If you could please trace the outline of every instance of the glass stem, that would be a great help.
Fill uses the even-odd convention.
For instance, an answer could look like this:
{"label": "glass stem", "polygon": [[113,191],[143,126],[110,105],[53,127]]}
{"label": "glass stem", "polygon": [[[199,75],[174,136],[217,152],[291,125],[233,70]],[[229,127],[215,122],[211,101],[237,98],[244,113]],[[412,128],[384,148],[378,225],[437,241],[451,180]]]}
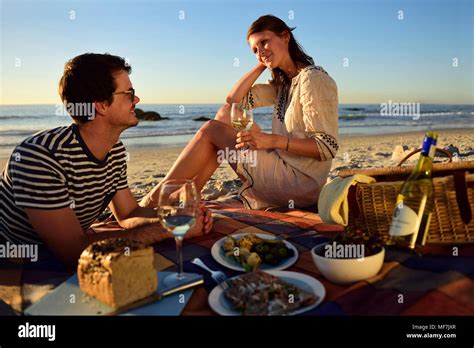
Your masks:
{"label": "glass stem", "polygon": [[[243,153],[245,154],[246,152],[249,148],[249,147],[247,144],[243,149]],[[249,133],[249,131],[244,131],[244,133],[243,131],[244,135],[248,135]]]}
{"label": "glass stem", "polygon": [[175,238],[177,252],[178,262],[178,276],[177,274],[178,279],[184,278],[183,277],[183,266],[182,247],[183,236],[179,236]]}

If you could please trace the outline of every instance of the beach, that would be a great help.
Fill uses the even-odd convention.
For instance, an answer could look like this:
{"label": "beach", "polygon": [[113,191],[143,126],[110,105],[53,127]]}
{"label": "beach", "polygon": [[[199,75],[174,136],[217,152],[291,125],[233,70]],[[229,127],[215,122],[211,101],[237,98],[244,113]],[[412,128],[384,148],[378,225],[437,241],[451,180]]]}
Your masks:
{"label": "beach", "polygon": [[[399,160],[392,160],[392,154],[396,145],[404,145],[410,148],[419,148],[426,132],[413,132],[411,133],[362,136],[351,135],[341,136],[340,148],[331,168],[329,180],[337,176],[338,171],[344,169],[362,169],[366,168],[396,166]],[[139,198],[146,194],[153,186],[160,182],[179,155],[183,147],[161,148],[155,148],[150,146],[136,148],[129,147],[130,158],[128,171],[130,187],[135,196]],[[214,199],[236,190],[239,185],[239,179],[232,169],[228,164],[221,164],[202,191],[204,199]],[[438,147],[444,148],[452,144],[458,148],[460,152],[459,161],[474,160],[474,129],[467,130],[447,130],[439,131]],[[413,159],[406,162],[412,164],[416,163],[416,155]]]}
{"label": "beach", "polygon": [[[361,169],[375,167],[383,167],[396,166],[398,161],[391,158],[396,145],[404,145],[409,148],[420,148],[425,132],[412,132],[411,133],[374,135],[345,135],[340,137],[340,148],[336,157],[332,164],[332,168],[328,180],[337,176],[338,171],[344,169]],[[136,198],[140,200],[150,189],[161,181],[178,157],[184,146],[161,147],[150,141],[145,145],[135,146],[131,145],[126,147],[131,157],[128,163],[128,172],[129,186]],[[228,164],[221,164],[202,191],[203,199],[215,199],[230,193],[235,193],[241,183],[237,176]],[[460,152],[457,161],[474,160],[474,129],[458,129],[454,130],[439,130],[438,147],[444,148],[452,144],[458,148]],[[4,157],[0,159],[0,164],[2,172],[8,158]],[[407,163],[412,164],[416,163],[416,157]]]}

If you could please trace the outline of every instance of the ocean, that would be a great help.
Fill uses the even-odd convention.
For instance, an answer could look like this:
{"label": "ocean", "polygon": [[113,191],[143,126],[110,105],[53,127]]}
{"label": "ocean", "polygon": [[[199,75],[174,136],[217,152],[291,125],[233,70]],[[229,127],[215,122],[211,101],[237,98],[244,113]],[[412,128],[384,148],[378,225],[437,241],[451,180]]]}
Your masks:
{"label": "ocean", "polygon": [[[431,104],[405,105],[390,102],[385,104],[339,104],[339,130],[342,135],[352,134],[357,135],[384,134],[435,129],[458,128],[474,128],[474,105],[437,105]],[[141,121],[137,127],[127,129],[121,137],[127,146],[155,144],[159,146],[184,145],[204,123],[192,119],[203,116],[213,118],[220,106],[216,104],[188,104],[184,105],[172,104],[140,104],[136,106],[145,111],[155,111],[171,119],[159,121]],[[16,144],[26,137],[40,130],[71,124],[71,118],[63,113],[57,105],[30,105],[18,106],[2,105],[0,109],[0,156],[7,156]],[[254,110],[254,120],[266,131],[271,131],[272,108],[260,108]]]}

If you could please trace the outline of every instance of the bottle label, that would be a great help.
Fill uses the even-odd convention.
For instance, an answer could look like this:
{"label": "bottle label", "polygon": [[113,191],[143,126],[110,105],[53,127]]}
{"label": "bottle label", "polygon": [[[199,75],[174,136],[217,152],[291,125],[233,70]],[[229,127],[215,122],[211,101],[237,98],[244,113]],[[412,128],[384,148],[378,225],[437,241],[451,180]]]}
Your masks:
{"label": "bottle label", "polygon": [[424,155],[433,158],[435,153],[436,149],[437,140],[430,137],[425,137],[422,144],[422,152],[421,150],[422,155]]}
{"label": "bottle label", "polygon": [[395,207],[392,223],[390,229],[389,234],[393,236],[404,236],[412,234],[416,232],[419,225],[419,218],[415,211],[406,205],[399,204]]}
{"label": "bottle label", "polygon": [[436,145],[432,145],[430,148],[428,155],[428,157],[432,158],[433,159],[435,155],[436,149]]}

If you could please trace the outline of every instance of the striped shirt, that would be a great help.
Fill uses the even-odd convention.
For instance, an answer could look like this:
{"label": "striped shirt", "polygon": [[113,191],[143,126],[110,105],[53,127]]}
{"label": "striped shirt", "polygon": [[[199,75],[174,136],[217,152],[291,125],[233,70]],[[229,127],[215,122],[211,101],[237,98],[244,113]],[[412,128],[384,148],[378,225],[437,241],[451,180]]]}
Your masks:
{"label": "striped shirt", "polygon": [[44,209],[52,209],[71,208],[77,217],[83,230],[87,230],[108,205],[117,191],[128,187],[127,180],[127,169],[125,148],[121,141],[117,142],[102,161],[95,158],[86,145],[81,136],[77,125],[73,124],[37,133],[26,139],[15,148],[4,170],[0,183],[0,238],[18,244],[35,243],[42,244],[40,236],[35,232],[26,215],[25,208]]}

